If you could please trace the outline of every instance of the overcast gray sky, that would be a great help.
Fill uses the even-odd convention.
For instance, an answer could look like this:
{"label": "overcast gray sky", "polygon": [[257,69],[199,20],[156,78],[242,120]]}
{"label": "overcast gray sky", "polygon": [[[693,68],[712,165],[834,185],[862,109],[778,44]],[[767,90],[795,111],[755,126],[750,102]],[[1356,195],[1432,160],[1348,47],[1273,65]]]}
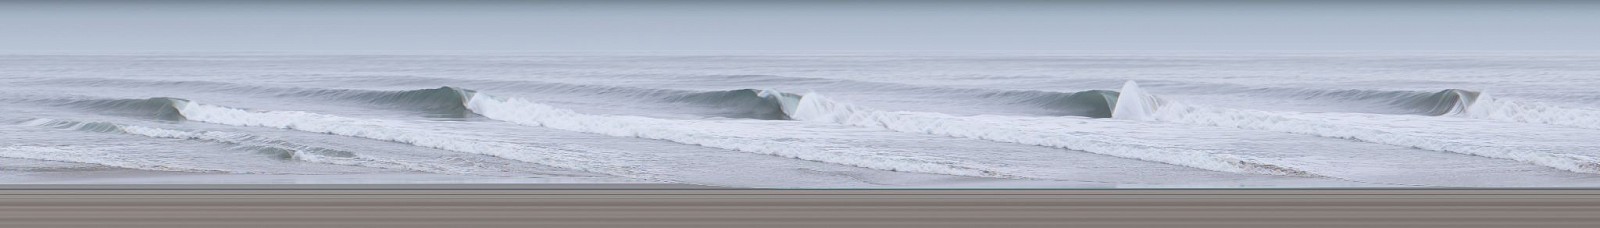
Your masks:
{"label": "overcast gray sky", "polygon": [[1301,1],[998,1],[927,1],[774,3],[741,1],[692,1],[665,3],[646,1],[541,1],[406,2],[352,1],[325,4],[319,1],[245,2],[158,1],[131,3],[117,1],[27,2],[0,2],[0,51],[635,51],[691,50],[695,51],[828,50],[867,51],[966,50],[1484,50],[1600,51],[1600,4],[1578,1],[1340,1],[1336,3]]}

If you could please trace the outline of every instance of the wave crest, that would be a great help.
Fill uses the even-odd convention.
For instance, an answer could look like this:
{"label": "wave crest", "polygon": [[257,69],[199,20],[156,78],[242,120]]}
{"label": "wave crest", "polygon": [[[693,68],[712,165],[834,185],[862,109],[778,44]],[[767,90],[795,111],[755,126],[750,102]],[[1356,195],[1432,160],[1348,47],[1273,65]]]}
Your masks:
{"label": "wave crest", "polygon": [[1006,101],[1018,104],[1031,105],[1050,111],[1052,115],[1089,117],[1094,118],[1111,118],[1113,113],[1113,107],[1118,101],[1121,92],[1105,90],[1090,90],[1084,91],[1067,93],[1061,92],[1035,91],[1007,91],[987,93],[980,95],[981,98],[1002,101]]}
{"label": "wave crest", "polygon": [[107,114],[175,121],[185,120],[184,116],[177,109],[181,103],[188,101],[183,99],[166,97],[155,97],[157,98],[137,99],[99,99],[79,100],[69,101],[64,105],[80,108],[88,109]]}
{"label": "wave crest", "polygon": [[1458,89],[1447,89],[1442,91],[1431,93],[1415,93],[1396,100],[1390,103],[1400,107],[1408,109],[1411,113],[1425,115],[1440,116],[1464,113],[1468,107],[1475,103],[1479,96],[1480,92]]}
{"label": "wave crest", "polygon": [[798,95],[769,90],[747,89],[718,91],[668,95],[662,99],[671,102],[707,105],[728,110],[723,116],[733,118],[743,118],[773,120],[786,120],[791,119],[789,115],[792,111],[793,102],[785,102],[789,100],[798,99]]}
{"label": "wave crest", "polygon": [[292,93],[288,95],[308,97],[330,98],[367,104],[401,109],[421,111],[430,115],[430,117],[457,118],[471,117],[472,113],[465,108],[466,100],[477,91],[448,86],[444,86],[439,88],[397,91],[345,90],[306,90]]}

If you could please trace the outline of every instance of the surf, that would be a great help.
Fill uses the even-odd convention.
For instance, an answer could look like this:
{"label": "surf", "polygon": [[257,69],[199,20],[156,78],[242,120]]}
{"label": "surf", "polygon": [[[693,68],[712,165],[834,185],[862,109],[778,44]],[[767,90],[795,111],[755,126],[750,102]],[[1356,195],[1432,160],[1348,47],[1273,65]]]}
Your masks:
{"label": "surf", "polygon": [[[1418,122],[1439,121],[1444,123],[1463,122],[1455,120],[1438,118],[1481,118],[1485,110],[1497,110],[1505,108],[1495,106],[1488,94],[1459,90],[1448,90],[1424,97],[1422,104],[1431,106],[1430,110],[1442,113],[1440,117],[1419,117],[1358,113],[1304,113],[1222,108],[1188,104],[1159,97],[1151,94],[1140,88],[1136,82],[1130,81],[1124,85],[1121,101],[1130,103],[1118,103],[1118,111],[1113,118],[1143,121],[1157,121],[1254,130],[1272,131],[1344,139],[1429,150],[1520,161],[1579,173],[1600,173],[1600,156],[1575,153],[1581,151],[1559,152],[1496,145],[1492,143],[1441,137],[1441,133],[1458,137],[1468,137],[1474,134],[1463,132],[1448,132],[1425,127],[1401,127],[1396,125],[1414,125]],[[1478,137],[1494,132],[1483,132]],[[1484,125],[1480,122],[1471,125]]]}
{"label": "surf", "polygon": [[798,120],[885,129],[894,131],[976,139],[1060,148],[1125,158],[1157,162],[1223,172],[1299,176],[1315,176],[1314,174],[1288,167],[1271,164],[1244,157],[1233,156],[1221,151],[1196,150],[1123,143],[1122,140],[1089,134],[1074,134],[1070,132],[1042,131],[1002,124],[991,123],[982,116],[970,117],[954,116],[936,113],[880,111],[834,101],[816,93],[803,94],[792,115]]}
{"label": "surf", "polygon": [[[476,175],[491,175],[510,172],[497,164],[478,164],[471,166],[464,166],[450,162],[429,161],[416,159],[405,159],[389,154],[366,154],[348,150],[322,147],[302,144],[282,139],[236,132],[184,130],[105,122],[91,122],[38,118],[21,123],[21,125],[68,130],[133,135],[164,139],[175,139],[224,144],[233,149],[252,151],[266,158],[285,161],[292,161],[410,171],[445,174]],[[391,151],[387,153],[396,153],[400,151]]]}

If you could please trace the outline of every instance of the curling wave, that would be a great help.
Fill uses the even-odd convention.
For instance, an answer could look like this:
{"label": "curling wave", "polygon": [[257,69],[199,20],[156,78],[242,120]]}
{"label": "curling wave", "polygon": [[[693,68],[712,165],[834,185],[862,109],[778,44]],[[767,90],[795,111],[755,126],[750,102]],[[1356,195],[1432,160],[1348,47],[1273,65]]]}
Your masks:
{"label": "curling wave", "polygon": [[785,106],[785,99],[798,95],[787,94],[771,90],[739,89],[740,90],[717,91],[667,95],[662,100],[677,103],[687,103],[714,106],[726,110],[722,116],[732,118],[742,118],[772,120],[786,120],[791,118],[784,112],[785,107],[792,107],[792,104]]}
{"label": "curling wave", "polygon": [[1454,115],[1464,113],[1466,109],[1477,101],[1480,92],[1460,89],[1446,89],[1435,92],[1403,91],[1344,90],[1328,91],[1321,90],[1299,91],[1291,96],[1303,99],[1331,99],[1347,101],[1367,102],[1377,105],[1389,106],[1393,113],[1437,116]]}
{"label": "curling wave", "polygon": [[985,99],[991,99],[1033,106],[1039,108],[1050,110],[1052,115],[1071,116],[1078,116],[1096,118],[1108,118],[1112,116],[1113,106],[1117,103],[1120,93],[1116,91],[1100,90],[1085,91],[1068,93],[1041,91],[1008,91],[984,93],[979,96]]}
{"label": "curling wave", "polygon": [[471,112],[465,108],[465,100],[476,91],[447,86],[441,88],[398,91],[380,91],[337,89],[305,89],[285,94],[291,96],[329,98],[357,102],[379,106],[420,111],[427,113],[433,117],[454,118],[462,118],[470,116]]}
{"label": "curling wave", "polygon": [[1448,89],[1443,91],[1437,92],[1417,99],[1401,100],[1404,105],[1421,114],[1437,116],[1447,115],[1462,114],[1470,107],[1475,104],[1479,96],[1479,92],[1456,89]]}
{"label": "curling wave", "polygon": [[1349,89],[1339,89],[1268,87],[1260,87],[1221,83],[1185,82],[1163,82],[1161,87],[1165,90],[1183,94],[1198,95],[1220,95],[1254,97],[1268,97],[1279,100],[1292,100],[1299,104],[1315,105],[1311,107],[1303,107],[1318,111],[1351,112],[1385,114],[1403,114],[1437,116],[1457,114],[1476,101],[1479,91],[1460,89],[1445,89],[1432,91]]}
{"label": "curling wave", "polygon": [[[785,120],[790,119],[784,111],[785,107],[793,107],[792,100],[797,99],[798,95],[769,90],[755,89],[744,89],[721,91],[707,91],[655,90],[641,89],[647,92],[631,95],[643,98],[660,100],[666,102],[706,106],[721,110],[718,114],[722,117],[773,120]],[[478,91],[447,86],[442,88],[397,91],[347,90],[307,90],[293,93],[294,96],[329,98],[392,107],[425,111],[449,117],[463,117],[477,114],[467,108],[467,101]]]}
{"label": "curling wave", "polygon": [[[633,88],[630,94],[636,98],[658,100],[663,102],[696,105],[717,109],[716,114],[720,117],[774,120],[785,120],[790,118],[784,112],[784,98],[799,96],[770,90],[752,89],[744,89],[721,91],[694,91]],[[304,89],[286,94],[290,96],[321,98],[329,98],[381,106],[423,111],[443,117],[463,117],[477,115],[467,108],[467,100],[478,91],[448,86],[442,88],[398,91]],[[626,90],[629,88],[610,88],[610,90]]]}
{"label": "curling wave", "polygon": [[176,109],[178,103],[184,102],[184,99],[164,97],[156,97],[158,98],[138,99],[99,99],[67,100],[62,104],[66,106],[90,110],[104,114],[174,121],[184,120],[184,116]]}

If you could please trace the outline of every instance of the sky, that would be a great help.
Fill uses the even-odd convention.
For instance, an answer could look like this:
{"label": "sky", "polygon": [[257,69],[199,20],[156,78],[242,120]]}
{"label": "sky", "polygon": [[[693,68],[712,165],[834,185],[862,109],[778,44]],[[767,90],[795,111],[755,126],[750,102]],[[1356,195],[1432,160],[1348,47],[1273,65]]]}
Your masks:
{"label": "sky", "polygon": [[1230,1],[809,1],[801,3],[779,1],[0,1],[0,52],[153,51],[504,51],[508,52],[583,51],[1032,51],[1077,50],[1193,51],[1237,50],[1254,51],[1340,50],[1503,51],[1600,51],[1600,5],[1597,1]]}

